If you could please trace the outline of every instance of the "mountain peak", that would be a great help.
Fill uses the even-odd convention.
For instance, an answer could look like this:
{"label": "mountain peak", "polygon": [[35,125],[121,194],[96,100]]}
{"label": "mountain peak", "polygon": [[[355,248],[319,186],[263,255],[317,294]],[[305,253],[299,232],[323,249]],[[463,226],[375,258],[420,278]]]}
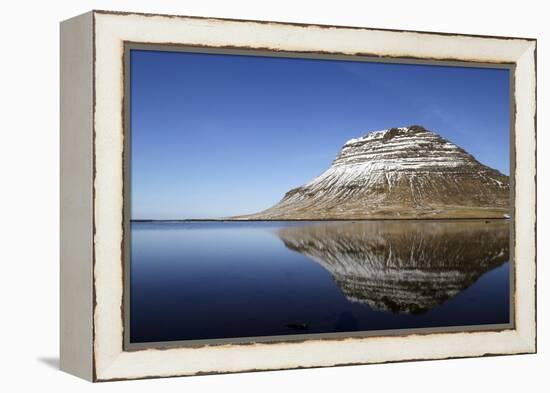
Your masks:
{"label": "mountain peak", "polygon": [[387,140],[391,139],[396,136],[410,136],[415,134],[424,132],[428,132],[424,127],[417,125],[412,125],[407,127],[400,127],[374,131],[369,132],[363,136],[358,138],[353,138],[347,141],[344,146],[351,145],[361,142],[378,139]]}
{"label": "mountain peak", "polygon": [[369,172],[376,171],[430,171],[437,168],[446,167],[476,166],[481,164],[463,149],[434,132],[428,130],[421,126],[414,125],[407,127],[393,128],[371,132],[362,137],[350,140],[344,145],[332,164],[334,166],[347,166],[368,165],[364,169]]}

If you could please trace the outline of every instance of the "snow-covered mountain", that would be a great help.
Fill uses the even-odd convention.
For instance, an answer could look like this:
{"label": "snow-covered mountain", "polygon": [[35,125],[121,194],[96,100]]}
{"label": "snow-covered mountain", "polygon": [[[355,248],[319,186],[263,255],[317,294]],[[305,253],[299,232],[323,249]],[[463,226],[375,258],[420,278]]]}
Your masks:
{"label": "snow-covered mountain", "polygon": [[288,191],[280,202],[268,209],[254,214],[233,218],[240,219],[349,219],[372,218],[447,218],[476,217],[480,218],[501,217],[509,213],[509,178],[498,171],[482,164],[466,151],[437,134],[418,125],[372,132],[362,137],[347,141],[330,167],[320,175],[304,185]]}
{"label": "snow-covered mountain", "polygon": [[350,301],[366,304],[375,309],[401,313],[419,313],[427,311],[453,297],[472,284],[483,274],[509,260],[509,222],[504,220],[455,220],[449,221],[376,221],[318,223],[302,226],[291,226],[280,230],[276,233],[288,248],[304,255],[323,266],[329,272],[342,292]]}

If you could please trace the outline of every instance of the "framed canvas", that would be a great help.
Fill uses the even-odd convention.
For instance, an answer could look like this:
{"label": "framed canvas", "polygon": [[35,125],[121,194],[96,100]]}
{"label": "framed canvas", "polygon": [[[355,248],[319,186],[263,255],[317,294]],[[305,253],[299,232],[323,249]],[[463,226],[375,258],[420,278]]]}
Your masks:
{"label": "framed canvas", "polygon": [[536,39],[500,37],[162,15],[94,11],[61,22],[61,369],[85,379],[99,381],[514,354],[536,353]]}

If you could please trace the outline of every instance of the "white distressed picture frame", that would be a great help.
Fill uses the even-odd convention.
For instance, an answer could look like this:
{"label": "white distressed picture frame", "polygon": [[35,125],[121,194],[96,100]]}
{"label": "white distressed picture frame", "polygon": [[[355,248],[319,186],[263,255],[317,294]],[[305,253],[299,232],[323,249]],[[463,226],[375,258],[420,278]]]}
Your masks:
{"label": "white distressed picture frame", "polygon": [[[536,39],[489,37],[347,27],[322,26],[175,16],[93,11],[61,23],[61,369],[91,381],[98,381],[327,366],[527,353],[536,351]],[[304,341],[237,344],[223,344],[155,349],[124,350],[124,217],[124,46],[128,42],[247,50],[280,51],[302,54],[329,54],[349,56],[372,56],[390,59],[410,59],[510,64],[514,65],[514,138],[512,151],[516,153],[512,187],[515,211],[513,215],[514,305],[514,327],[502,330],[423,333],[383,336],[310,339]]]}

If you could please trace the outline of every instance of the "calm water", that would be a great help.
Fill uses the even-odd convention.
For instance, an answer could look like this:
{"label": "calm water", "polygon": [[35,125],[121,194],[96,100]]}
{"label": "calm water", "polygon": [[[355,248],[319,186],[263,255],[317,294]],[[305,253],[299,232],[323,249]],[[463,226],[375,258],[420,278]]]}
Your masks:
{"label": "calm water", "polygon": [[509,224],[502,220],[490,221],[436,222],[416,221],[338,222],[132,222],[131,271],[131,342],[149,342],[376,330],[509,323]]}

